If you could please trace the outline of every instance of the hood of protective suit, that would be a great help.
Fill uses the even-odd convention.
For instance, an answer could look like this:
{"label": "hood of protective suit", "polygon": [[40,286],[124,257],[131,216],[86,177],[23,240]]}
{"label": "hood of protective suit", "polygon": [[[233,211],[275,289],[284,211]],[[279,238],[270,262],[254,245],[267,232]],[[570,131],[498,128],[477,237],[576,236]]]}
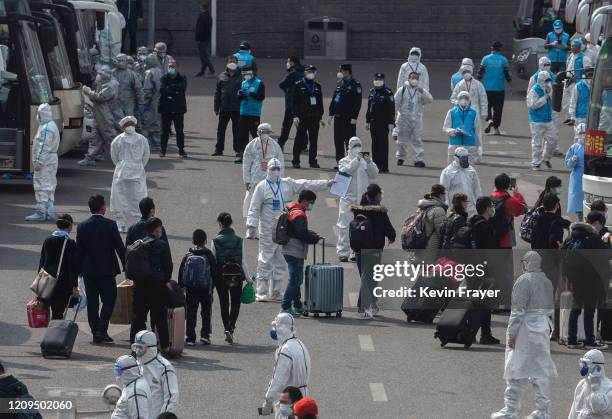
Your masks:
{"label": "hood of protective suit", "polygon": [[49,122],[53,120],[52,110],[49,104],[48,103],[44,103],[40,105],[39,106],[37,111],[39,119],[41,123],[45,123]]}
{"label": "hood of protective suit", "polygon": [[549,65],[549,66],[551,65],[551,61],[548,57],[544,56],[539,59],[538,66],[540,70],[544,70],[544,66]]}
{"label": "hood of protective suit", "polygon": [[268,161],[267,170],[267,179],[272,182],[275,182],[279,180],[280,176],[280,172],[278,172],[278,176],[276,176],[272,173],[272,169],[275,168],[281,168],[282,170],[282,164],[279,159],[275,158],[273,158]]}
{"label": "hood of protective suit", "polygon": [[106,65],[103,65],[98,71],[98,73],[101,77],[102,81],[106,82],[110,80],[112,76],[112,71],[110,67]]}
{"label": "hood of protective suit", "polygon": [[417,62],[421,62],[420,61],[422,58],[422,53],[420,48],[418,47],[412,47],[410,51],[409,56],[414,52],[417,52],[419,54],[418,57]]}
{"label": "hood of protective suit", "polygon": [[462,74],[467,71],[469,71],[471,74],[473,71],[473,67],[469,65],[462,65],[459,70],[460,73]]}
{"label": "hood of protective suit", "polygon": [[156,357],[158,353],[157,340],[156,334],[149,330],[144,330],[137,333],[133,342],[144,345],[148,348],[147,349],[144,355],[138,359],[143,363],[146,363]]}
{"label": "hood of protective suit", "polygon": [[461,63],[461,67],[465,66],[469,66],[473,68],[474,64],[473,65],[473,60],[470,58],[463,58]]}
{"label": "hood of protective suit", "polygon": [[279,313],[274,321],[274,325],[277,333],[279,344],[283,343],[287,340],[295,336],[295,322],[294,317],[287,313]]}
{"label": "hood of protective suit", "polygon": [[542,71],[538,73],[538,75],[537,80],[538,84],[543,84],[550,80],[550,76],[547,71]]}
{"label": "hood of protective suit", "polygon": [[155,55],[148,55],[145,59],[145,67],[146,69],[150,69],[155,68],[159,66],[159,62]]}
{"label": "hood of protective suit", "polygon": [[541,261],[542,261],[541,257],[537,252],[533,251],[529,251],[523,256],[522,261],[524,262],[525,272],[541,272]]}
{"label": "hood of protective suit", "polygon": [[355,158],[359,150],[353,150],[357,147],[361,148],[362,144],[361,140],[357,137],[353,137],[349,140],[348,149],[349,155],[351,158]]}
{"label": "hood of protective suit", "polygon": [[600,350],[596,349],[592,349],[585,353],[585,354],[581,359],[581,361],[585,361],[590,364],[589,367],[589,374],[601,377],[605,377],[605,371],[604,366],[605,362],[605,358],[603,354]]}
{"label": "hood of protective suit", "polygon": [[122,370],[121,376],[119,378],[119,382],[124,386],[128,384],[138,378],[142,376],[141,366],[136,359],[130,355],[123,355],[116,360],[115,367],[120,367]]}

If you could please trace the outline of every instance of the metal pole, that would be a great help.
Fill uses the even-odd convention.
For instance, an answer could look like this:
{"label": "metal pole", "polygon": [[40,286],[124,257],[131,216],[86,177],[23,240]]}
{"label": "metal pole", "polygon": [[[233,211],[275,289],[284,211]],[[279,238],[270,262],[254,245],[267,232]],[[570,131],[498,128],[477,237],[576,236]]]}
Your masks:
{"label": "metal pole", "polygon": [[216,55],[216,47],[217,39],[216,35],[217,23],[217,0],[211,0],[211,14],[212,18],[211,39],[211,57],[215,57]]}
{"label": "metal pole", "polygon": [[148,40],[147,44],[150,49],[153,49],[155,42],[155,0],[149,0],[148,17]]}

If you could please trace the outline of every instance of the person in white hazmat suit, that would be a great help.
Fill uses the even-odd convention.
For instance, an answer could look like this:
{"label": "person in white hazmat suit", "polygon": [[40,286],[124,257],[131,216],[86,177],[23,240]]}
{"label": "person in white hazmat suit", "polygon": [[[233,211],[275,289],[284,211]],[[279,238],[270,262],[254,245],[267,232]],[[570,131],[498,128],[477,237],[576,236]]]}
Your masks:
{"label": "person in white hazmat suit", "polygon": [[129,223],[128,216],[140,218],[139,201],[147,196],[147,191],[145,167],[148,162],[150,155],[149,145],[146,138],[135,131],[137,123],[136,117],[126,116],[118,123],[124,132],[116,137],[111,144],[111,157],[115,167],[111,189],[110,204],[110,210],[117,223],[120,232],[125,232]]}
{"label": "person in white hazmat suit", "polygon": [[424,158],[424,150],[422,142],[423,122],[423,111],[425,105],[433,102],[433,98],[429,91],[419,85],[419,75],[413,71],[403,86],[396,91],[394,98],[397,114],[396,127],[393,132],[394,137],[397,137],[396,148],[396,156],[398,165],[402,166],[407,155],[407,150],[410,145],[412,149],[415,167],[425,167]]}
{"label": "person in white hazmat suit", "polygon": [[530,78],[528,83],[527,92],[528,94],[531,89],[537,82],[537,78],[540,72],[545,71],[549,73],[552,81],[554,75],[551,70],[551,60],[546,56],[544,56],[539,59],[538,64],[538,69]]}
{"label": "person in white hazmat suit", "polygon": [[336,225],[338,230],[338,239],[336,249],[338,259],[343,262],[347,262],[351,251],[349,241],[349,225],[354,217],[350,207],[354,204],[359,204],[362,196],[366,191],[367,187],[378,174],[379,172],[378,168],[369,155],[362,155],[362,141],[357,137],[353,137],[349,140],[348,151],[348,155],[339,161],[338,171],[352,177],[347,192],[339,201],[339,211],[338,220]]}
{"label": "person in white hazmat suit", "polygon": [[134,343],[130,346],[137,359],[143,365],[143,375],[149,385],[151,393],[151,417],[155,418],[160,414],[166,412],[176,413],[179,400],[179,386],[176,371],[172,364],[158,352],[157,337],[153,331],[143,330],[136,334]]}
{"label": "person in white hazmat suit", "polygon": [[605,364],[605,358],[603,353],[597,349],[593,349],[585,353],[585,354],[580,360],[580,374],[584,377],[578,384],[575,390],[574,397],[568,419],[607,419],[612,418],[612,381],[606,377],[604,366]]}
{"label": "person in white hazmat suit", "polygon": [[512,292],[511,312],[507,327],[504,377],[507,386],[504,395],[504,408],[492,414],[490,418],[504,418],[513,419],[519,417],[522,399],[529,382],[534,386],[536,410],[530,414],[531,419],[550,419],[550,380],[558,375],[550,353],[550,334],[552,330],[551,318],[554,307],[552,283],[541,270],[541,257],[537,252],[529,251],[523,257],[521,261],[524,273],[515,280]]}
{"label": "person in white hazmat suit", "polygon": [[444,169],[440,176],[440,184],[444,186],[446,190],[446,205],[452,208],[452,202],[453,196],[457,193],[462,193],[466,195],[468,199],[468,208],[467,206],[468,219],[477,214],[475,205],[478,198],[482,195],[480,181],[477,173],[475,169],[469,162],[469,153],[467,149],[463,147],[458,147],[455,151],[454,161]]}
{"label": "person in white hazmat suit", "polygon": [[120,54],[116,56],[116,67],[114,71],[114,76],[119,85],[118,94],[119,103],[125,116],[135,116],[137,111],[136,106],[138,103],[138,111],[142,112],[144,105],[143,89],[142,84],[137,74],[132,70],[128,68],[128,56],[125,54]]}
{"label": "person in white hazmat suit", "polygon": [[585,35],[585,44],[584,53],[586,57],[590,60],[592,66],[595,67],[597,63],[598,59],[599,52],[601,47],[596,42],[592,42],[591,34],[590,32]]}
{"label": "person in white hazmat suit", "polygon": [[527,96],[527,103],[530,126],[532,137],[532,166],[533,170],[539,170],[542,162],[549,168],[551,168],[550,160],[558,143],[558,133],[552,113],[552,89],[550,73],[543,71],[538,74],[537,83],[532,87]]}
{"label": "person in white hazmat suit", "polygon": [[412,72],[419,74],[419,82],[418,86],[428,91],[429,91],[429,77],[427,67],[420,62],[422,56],[421,49],[417,47],[411,47],[407,61],[402,65],[398,74],[397,89],[401,88],[409,77]]}
{"label": "person in white hazmat suit", "polygon": [[142,367],[134,357],[130,355],[122,355],[116,361],[113,368],[113,372],[116,378],[122,385],[122,392],[120,397],[111,416],[111,419],[150,419],[154,417],[151,409],[152,395],[149,385],[143,375],[142,371]]}
{"label": "person in white hazmat suit", "polygon": [[463,76],[461,72],[461,68],[465,66],[468,66],[472,68],[472,71],[474,66],[473,61],[471,58],[463,58],[460,67],[458,71],[451,76],[450,84],[451,86],[451,94],[458,82],[460,82],[463,78]]}
{"label": "person in white hazmat suit", "polygon": [[99,38],[98,38],[100,49],[99,64],[111,66],[113,58],[117,56],[121,51],[122,35],[122,31],[126,24],[124,16],[118,11],[110,11],[106,13],[105,24],[104,28],[99,33]]}
{"label": "person in white hazmat suit", "polygon": [[452,162],[457,147],[463,147],[467,149],[469,153],[469,159],[471,164],[478,162],[480,158],[479,150],[482,146],[482,130],[481,117],[477,109],[470,105],[470,93],[466,91],[462,91],[458,93],[455,106],[448,111],[444,121],[443,129],[449,136],[447,165]]}
{"label": "person in white hazmat suit", "polygon": [[291,386],[298,388],[305,398],[308,394],[308,387],[310,378],[311,362],[309,353],[303,342],[297,338],[294,318],[289,313],[279,313],[276,317],[272,324],[270,335],[272,339],[278,341],[278,347],[275,353],[275,364],[272,378],[269,383],[265,396],[265,401],[261,409],[261,415],[271,415],[273,411],[276,412],[275,418],[279,419],[283,417],[280,412],[279,403],[280,396],[282,392],[286,387]]}
{"label": "person in white hazmat suit", "polygon": [[[243,207],[243,216],[246,218],[248,214],[248,210],[253,190],[257,184],[266,178],[267,174],[267,164],[270,159],[275,158],[281,162],[281,171],[280,176],[284,177],[284,157],[282,149],[276,140],[270,137],[272,130],[270,123],[261,123],[257,129],[258,137],[251,140],[247,145],[244,151],[242,168],[243,170],[243,181],[245,185],[246,191]],[[248,238],[257,238],[256,237],[246,237]]]}
{"label": "person in white hazmat suit", "polygon": [[57,184],[58,152],[60,137],[59,129],[53,119],[52,110],[49,104],[43,103],[38,107],[37,114],[37,118],[39,126],[33,141],[32,154],[33,185],[35,194],[36,203],[35,212],[24,219],[27,221],[36,221],[55,220],[54,201],[54,195]]}
{"label": "person in white hazmat suit", "polygon": [[267,177],[258,183],[254,188],[246,222],[248,231],[246,237],[254,237],[258,228],[259,240],[259,250],[257,270],[257,286],[256,297],[257,301],[276,300],[282,298],[282,280],[288,277],[288,269],[280,246],[272,241],[272,232],[275,227],[276,219],[288,203],[292,201],[302,190],[307,189],[314,191],[321,191],[332,185],[334,180],[312,180],[285,178],[281,177],[282,162],[276,158],[271,158],[267,164]]}

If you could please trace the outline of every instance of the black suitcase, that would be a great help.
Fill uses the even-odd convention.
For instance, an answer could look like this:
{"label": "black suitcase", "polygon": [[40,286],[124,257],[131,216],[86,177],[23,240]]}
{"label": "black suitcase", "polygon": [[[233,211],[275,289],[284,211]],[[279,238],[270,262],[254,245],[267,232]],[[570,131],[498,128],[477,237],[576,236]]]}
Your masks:
{"label": "black suitcase", "polygon": [[43,358],[44,357],[61,357],[70,358],[79,328],[76,322],[76,318],[78,314],[78,310],[75,310],[75,314],[73,320],[65,319],[69,308],[67,307],[64,313],[64,320],[52,320],[49,324],[42,341],[40,345]]}
{"label": "black suitcase", "polygon": [[602,341],[612,341],[612,309],[604,308],[606,309],[599,309],[598,317],[599,317],[601,324],[601,330],[600,332]]}
{"label": "black suitcase", "polygon": [[[438,312],[446,306],[449,302],[451,298],[445,297],[427,298],[418,296],[417,290],[417,297],[407,297],[403,302],[401,307],[402,311],[406,314],[408,322],[421,322],[427,324],[432,324]],[[432,278],[426,277],[420,277],[415,283],[412,288],[418,290],[427,287],[432,290],[456,289],[450,280],[445,277],[437,276]]]}
{"label": "black suitcase", "polygon": [[438,320],[434,337],[440,340],[440,344],[443,348],[447,343],[454,343],[463,344],[466,349],[470,347],[481,324],[483,316],[483,309],[469,299],[452,299]]}

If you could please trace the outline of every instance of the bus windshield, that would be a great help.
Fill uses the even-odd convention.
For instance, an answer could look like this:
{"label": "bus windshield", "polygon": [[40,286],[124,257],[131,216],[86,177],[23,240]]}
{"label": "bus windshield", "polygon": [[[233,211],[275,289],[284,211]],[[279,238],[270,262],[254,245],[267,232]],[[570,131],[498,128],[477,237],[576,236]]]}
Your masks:
{"label": "bus windshield", "polygon": [[[585,152],[585,174],[590,175],[606,177],[612,177],[612,38],[608,38],[602,47],[599,56],[593,82],[593,87],[589,111],[588,126],[588,130],[596,130],[595,135],[603,140],[603,147],[598,148],[599,152],[595,153]],[[588,150],[588,143],[586,147]]]}
{"label": "bus windshield", "polygon": [[70,65],[63,35],[58,23],[54,18],[53,21],[58,43],[48,55],[48,58],[51,69],[51,76],[53,87],[53,89],[70,89],[75,86]]}
{"label": "bus windshield", "polygon": [[30,22],[20,21],[18,25],[18,35],[16,38],[23,53],[24,66],[26,71],[27,80],[32,99],[33,104],[47,103],[51,101],[53,97],[50,85],[36,31]]}

